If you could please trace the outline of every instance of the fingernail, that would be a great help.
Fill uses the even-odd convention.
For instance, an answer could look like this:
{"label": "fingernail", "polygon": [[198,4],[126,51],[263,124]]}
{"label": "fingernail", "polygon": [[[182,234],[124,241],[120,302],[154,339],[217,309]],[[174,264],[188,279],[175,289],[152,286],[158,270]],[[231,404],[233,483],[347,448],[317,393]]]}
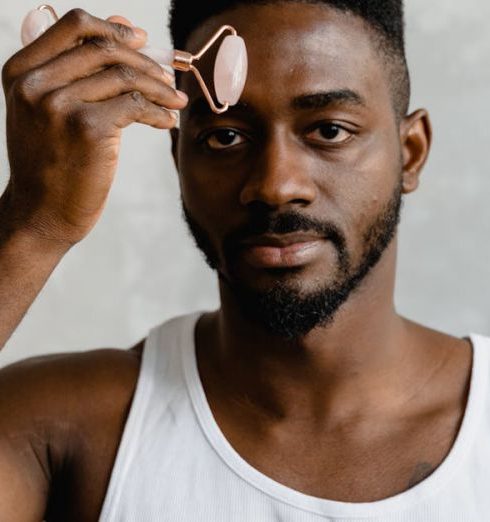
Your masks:
{"label": "fingernail", "polygon": [[172,85],[175,79],[175,76],[166,70],[164,69],[163,68],[162,73],[163,79],[165,83]]}
{"label": "fingernail", "polygon": [[137,27],[133,27],[132,29],[135,36],[135,38],[139,39],[140,40],[145,40],[147,37],[147,33],[144,29]]}
{"label": "fingernail", "polygon": [[176,92],[177,96],[183,100],[188,101],[188,96],[183,92],[179,90],[176,90]]}
{"label": "fingernail", "polygon": [[105,19],[108,21],[114,23],[126,25],[129,27],[133,28],[134,26],[130,20],[122,16],[118,15],[113,15]]}

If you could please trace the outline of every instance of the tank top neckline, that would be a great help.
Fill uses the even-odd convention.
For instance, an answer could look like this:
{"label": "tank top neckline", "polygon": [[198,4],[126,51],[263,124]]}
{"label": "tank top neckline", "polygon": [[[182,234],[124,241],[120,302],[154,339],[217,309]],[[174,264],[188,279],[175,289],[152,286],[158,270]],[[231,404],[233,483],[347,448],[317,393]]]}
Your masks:
{"label": "tank top neckline", "polygon": [[461,471],[461,465],[473,445],[482,411],[487,383],[488,355],[480,335],[474,334],[468,335],[472,348],[472,363],[469,390],[465,411],[457,436],[447,456],[431,475],[410,489],[390,497],[372,502],[345,502],[312,496],[298,491],[276,481],[258,470],[241,457],[228,441],[216,422],[205,394],[197,364],[195,338],[195,325],[203,312],[196,312],[186,317],[183,327],[180,345],[185,383],[196,415],[201,428],[209,443],[216,453],[229,468],[252,487],[273,498],[298,509],[319,515],[346,518],[369,518],[405,510],[423,502],[439,492],[451,479],[457,470]]}

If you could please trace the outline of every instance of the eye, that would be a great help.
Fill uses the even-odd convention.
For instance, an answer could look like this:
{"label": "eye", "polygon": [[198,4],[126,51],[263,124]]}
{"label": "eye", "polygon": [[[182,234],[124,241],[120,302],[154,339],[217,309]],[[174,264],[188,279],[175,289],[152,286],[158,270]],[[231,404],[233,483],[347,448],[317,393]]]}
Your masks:
{"label": "eye", "polygon": [[307,135],[308,138],[317,141],[330,143],[335,144],[343,143],[349,140],[354,134],[343,127],[337,124],[333,123],[324,123],[319,125],[318,125],[311,131]]}
{"label": "eye", "polygon": [[202,140],[206,144],[209,149],[214,150],[220,150],[229,149],[235,147],[244,143],[246,139],[242,134],[232,129],[219,129],[206,134]]}

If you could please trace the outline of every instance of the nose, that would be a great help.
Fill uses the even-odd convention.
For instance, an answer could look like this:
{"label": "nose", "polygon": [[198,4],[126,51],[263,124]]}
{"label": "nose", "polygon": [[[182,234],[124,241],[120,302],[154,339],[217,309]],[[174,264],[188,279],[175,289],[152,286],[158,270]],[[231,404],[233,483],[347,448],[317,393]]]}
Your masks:
{"label": "nose", "polygon": [[311,160],[294,140],[285,136],[277,136],[268,140],[264,145],[252,166],[240,193],[240,203],[245,206],[255,205],[259,203],[275,209],[285,205],[292,204],[307,206],[313,202],[317,194],[317,190],[309,164]]}

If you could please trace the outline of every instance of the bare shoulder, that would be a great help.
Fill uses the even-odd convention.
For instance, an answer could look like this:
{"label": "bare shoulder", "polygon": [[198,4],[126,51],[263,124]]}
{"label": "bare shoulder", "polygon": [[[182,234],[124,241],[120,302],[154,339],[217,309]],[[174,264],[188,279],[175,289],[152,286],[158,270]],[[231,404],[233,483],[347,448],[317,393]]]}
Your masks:
{"label": "bare shoulder", "polygon": [[125,415],[135,389],[139,371],[142,348],[141,343],[130,350],[102,349],[76,353],[51,355],[31,358],[0,369],[0,437],[7,432],[29,433],[38,438],[43,433],[60,447],[68,443],[72,443],[88,426],[93,434],[102,422],[106,428],[112,422],[119,423]]}
{"label": "bare shoulder", "polygon": [[445,351],[449,353],[455,352],[456,355],[465,356],[471,353],[471,341],[467,338],[457,337],[447,333],[436,330],[404,318],[404,320],[411,337],[416,344],[422,345],[426,348],[436,351]]}
{"label": "bare shoulder", "polygon": [[[111,349],[101,349],[74,353],[43,356],[27,359],[8,366],[0,370],[0,407],[4,407],[7,402],[10,409],[15,409],[17,416],[21,416],[23,407],[34,408],[45,415],[52,411],[57,414],[62,410],[66,416],[75,419],[84,405],[90,406],[90,411],[94,412],[118,401],[123,401],[131,395],[139,372],[142,348],[142,342],[129,350]],[[96,396],[98,401],[92,402]]]}
{"label": "bare shoulder", "polygon": [[[67,469],[81,480],[86,480],[86,508],[96,511],[105,490],[138,379],[143,342],[129,350],[103,349],[77,353],[45,356],[28,359],[0,369],[0,458],[4,464],[0,472],[0,504],[2,510],[14,505],[17,516],[22,498],[30,497],[30,502],[24,505],[29,511],[24,518],[7,518],[11,520],[41,519],[50,509],[49,502],[57,496],[64,497],[71,486],[62,475]],[[81,505],[81,498],[72,499],[73,505]],[[63,490],[55,495],[58,481]],[[0,519],[9,514],[1,511]],[[8,483],[8,497],[5,487]]]}
{"label": "bare shoulder", "polygon": [[469,385],[472,373],[473,351],[471,341],[468,337],[461,338],[406,320],[406,324],[410,333],[411,345],[418,355],[425,368],[433,368],[430,381],[432,388],[430,396],[440,399],[447,404],[455,405],[455,407],[463,410],[467,400]]}

